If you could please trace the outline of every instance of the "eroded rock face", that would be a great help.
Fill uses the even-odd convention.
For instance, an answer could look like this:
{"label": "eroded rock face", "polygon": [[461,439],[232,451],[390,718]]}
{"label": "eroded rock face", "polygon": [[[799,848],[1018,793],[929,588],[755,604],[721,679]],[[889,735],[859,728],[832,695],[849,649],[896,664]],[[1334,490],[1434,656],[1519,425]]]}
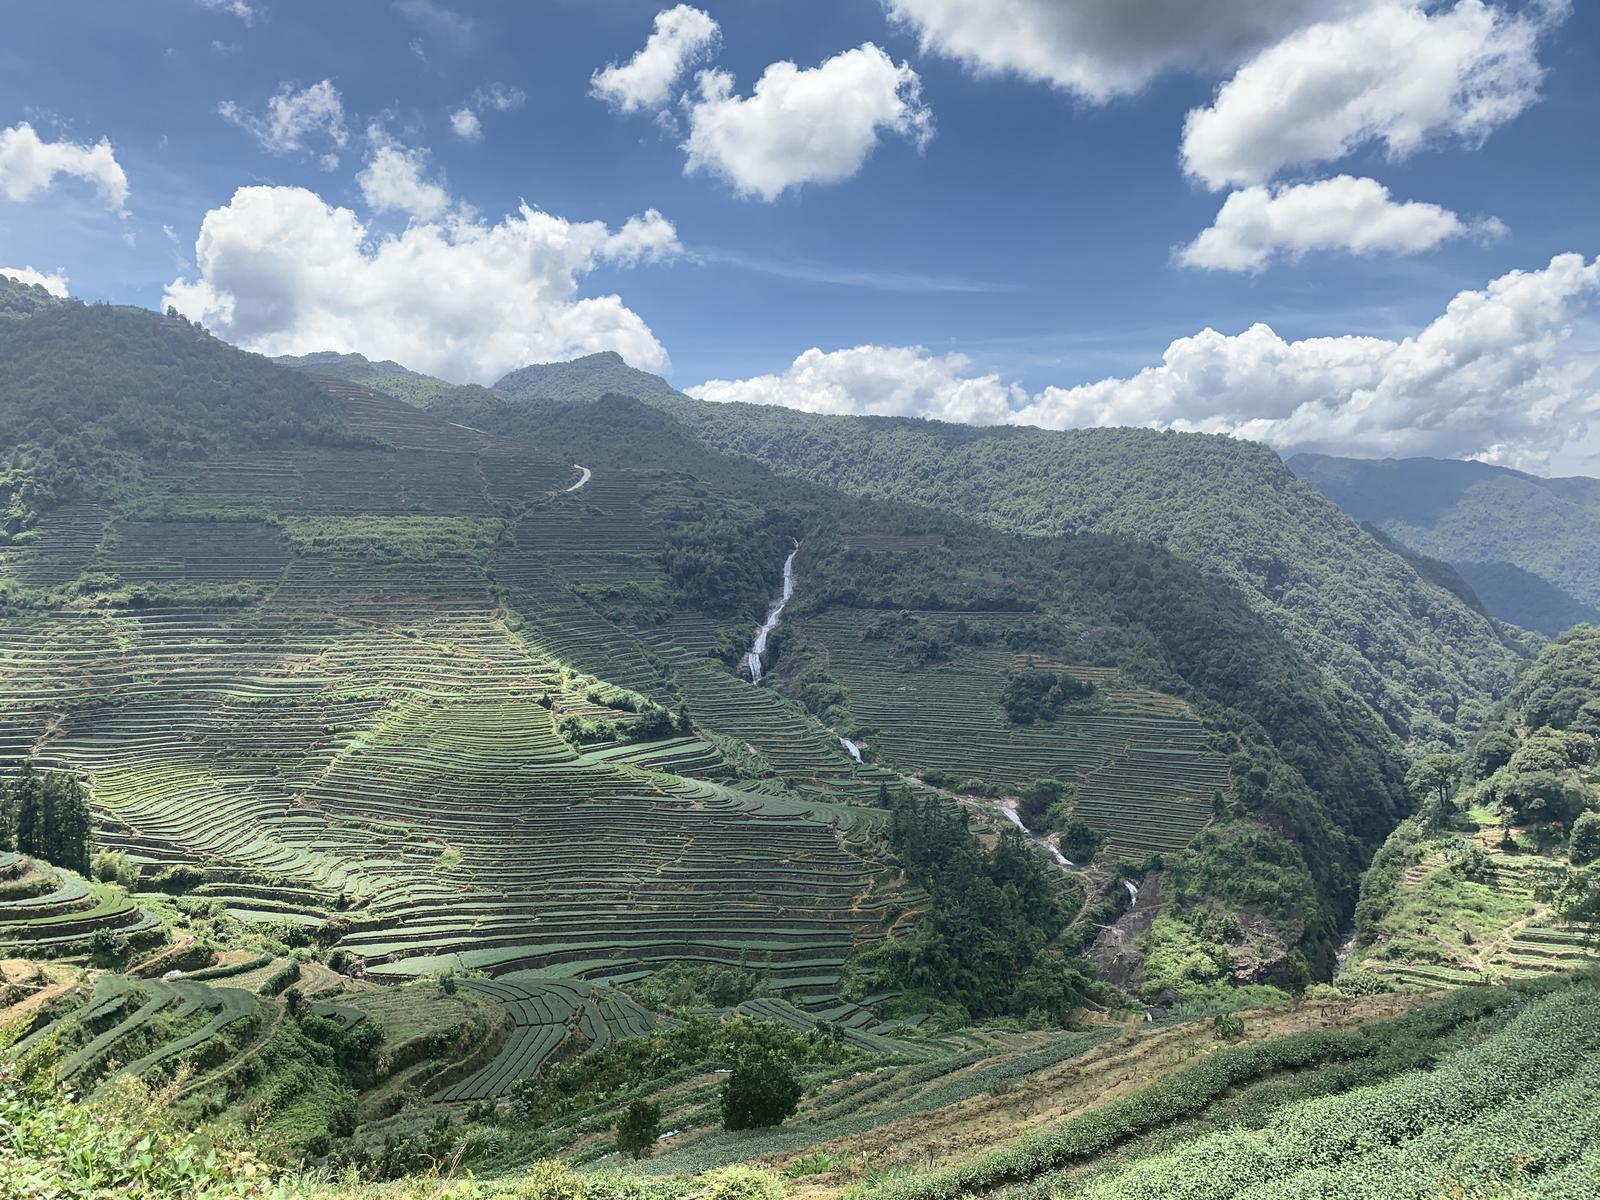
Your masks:
{"label": "eroded rock face", "polygon": [[1268,982],[1286,965],[1291,949],[1276,932],[1271,923],[1262,917],[1236,914],[1244,931],[1244,940],[1228,947],[1228,954],[1232,964],[1231,973],[1233,983],[1244,984]]}
{"label": "eroded rock face", "polygon": [[[1140,938],[1149,931],[1162,906],[1162,876],[1156,873],[1140,884],[1137,901],[1133,901],[1117,920],[1103,928],[1088,951],[1088,957],[1106,981],[1125,991],[1135,992],[1145,980],[1144,957],[1135,947]],[[1114,885],[1118,893],[1123,893],[1123,886],[1119,883]]]}

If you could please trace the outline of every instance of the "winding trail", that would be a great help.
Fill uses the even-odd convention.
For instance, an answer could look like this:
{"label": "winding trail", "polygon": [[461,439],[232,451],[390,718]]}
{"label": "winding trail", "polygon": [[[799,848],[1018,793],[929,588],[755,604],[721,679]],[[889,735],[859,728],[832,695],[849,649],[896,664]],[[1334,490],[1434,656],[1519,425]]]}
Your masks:
{"label": "winding trail", "polygon": [[593,473],[590,469],[579,464],[574,463],[572,466],[581,472],[581,476],[577,482],[563,490],[563,494],[573,493],[584,487],[587,482],[592,478]]}
{"label": "winding trail", "polygon": [[794,560],[800,549],[800,542],[795,540],[793,549],[784,561],[782,590],[780,596],[768,613],[764,622],[759,628],[751,648],[744,658],[753,684],[759,684],[763,673],[763,660],[769,635],[778,625],[785,607],[792,596],[794,588]]}

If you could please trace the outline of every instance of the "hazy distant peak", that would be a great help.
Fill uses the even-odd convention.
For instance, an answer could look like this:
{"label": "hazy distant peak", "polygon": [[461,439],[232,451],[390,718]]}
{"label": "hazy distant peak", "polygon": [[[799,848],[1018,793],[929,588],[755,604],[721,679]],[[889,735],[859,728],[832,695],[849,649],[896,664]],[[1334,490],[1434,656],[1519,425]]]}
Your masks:
{"label": "hazy distant peak", "polygon": [[677,391],[660,376],[632,367],[615,351],[602,351],[568,361],[529,365],[506,375],[493,386],[511,399],[539,398],[565,403],[593,402],[609,395],[640,397],[678,396]]}

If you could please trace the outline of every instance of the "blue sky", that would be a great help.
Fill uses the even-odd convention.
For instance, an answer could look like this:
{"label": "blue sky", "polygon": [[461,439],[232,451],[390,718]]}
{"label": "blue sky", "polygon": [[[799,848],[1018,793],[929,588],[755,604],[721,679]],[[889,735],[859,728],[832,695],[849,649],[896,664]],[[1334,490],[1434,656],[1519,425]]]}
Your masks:
{"label": "blue sky", "polygon": [[[1539,469],[1595,469],[1594,255],[1600,248],[1600,13],[1545,4],[1285,3],[1275,27],[1232,0],[1188,0],[1185,19],[1207,24],[1180,37],[1167,28],[1174,0],[1083,0],[1009,0],[977,27],[954,0],[705,1],[691,20],[716,27],[660,96],[626,106],[594,83],[596,71],[641,52],[666,4],[613,0],[444,5],[441,0],[143,0],[140,4],[59,0],[11,7],[0,55],[0,128],[78,154],[106,140],[127,187],[120,203],[98,163],[75,160],[42,183],[36,146],[0,145],[0,265],[64,273],[75,296],[156,306],[171,299],[230,339],[267,352],[354,348],[456,377],[489,377],[519,360],[610,347],[707,395],[810,407],[1064,425],[1111,422],[1228,430],[1290,448],[1476,456]],[[1319,63],[1355,113],[1331,150],[1279,163],[1283,132],[1248,81],[1342,43],[1372,78],[1340,78],[1348,63]],[[1557,255],[1580,256],[1509,309],[1514,341],[1450,327],[1436,331],[1446,358],[1473,360],[1470,377],[1441,378],[1436,347],[1415,340],[1456,298],[1515,271],[1548,274]],[[1416,68],[1457,74],[1436,98],[1395,95],[1384,53],[1413,68],[1416,52],[1370,41],[1399,14],[1417,22],[1418,46],[1456,45],[1456,58]],[[385,239],[418,251],[413,276],[395,261],[364,284],[385,301],[342,312],[331,211],[343,208],[360,234],[347,273],[361,276]],[[274,95],[298,105],[325,80],[339,120],[275,142],[268,117]],[[787,109],[746,104],[763,72],[780,63],[830,71]],[[1258,204],[1284,201],[1218,236],[1199,266],[1176,257],[1250,187]],[[519,275],[484,274],[486,265],[556,236],[561,249]],[[493,232],[524,203],[583,230]],[[1185,157],[1185,114],[1211,108],[1216,137]],[[360,178],[386,148],[400,174],[386,192]],[[455,299],[390,311],[434,280]],[[720,104],[708,103],[697,70],[727,72]],[[450,118],[471,109],[480,136],[461,138]],[[249,212],[230,203],[243,187],[262,187]],[[196,238],[216,213],[209,266]],[[703,136],[707,147],[692,170],[683,144]],[[1235,342],[1258,322],[1278,339]],[[1288,103],[1281,124],[1308,124]],[[1229,341],[1194,344],[1208,327]]]}

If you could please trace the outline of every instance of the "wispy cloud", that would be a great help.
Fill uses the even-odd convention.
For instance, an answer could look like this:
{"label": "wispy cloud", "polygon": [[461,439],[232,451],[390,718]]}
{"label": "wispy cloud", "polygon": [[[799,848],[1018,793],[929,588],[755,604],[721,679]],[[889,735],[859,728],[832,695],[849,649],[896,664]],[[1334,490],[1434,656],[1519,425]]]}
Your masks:
{"label": "wispy cloud", "polygon": [[691,261],[704,265],[720,265],[795,281],[900,292],[990,294],[1017,290],[1014,285],[990,281],[973,280],[913,272],[879,271],[799,259],[772,259],[717,247],[695,246],[689,250]]}
{"label": "wispy cloud", "polygon": [[[464,48],[475,41],[478,30],[477,22],[473,18],[432,0],[396,0],[395,8],[406,17],[438,38],[453,44],[458,49]],[[414,43],[413,50],[418,49]]]}

